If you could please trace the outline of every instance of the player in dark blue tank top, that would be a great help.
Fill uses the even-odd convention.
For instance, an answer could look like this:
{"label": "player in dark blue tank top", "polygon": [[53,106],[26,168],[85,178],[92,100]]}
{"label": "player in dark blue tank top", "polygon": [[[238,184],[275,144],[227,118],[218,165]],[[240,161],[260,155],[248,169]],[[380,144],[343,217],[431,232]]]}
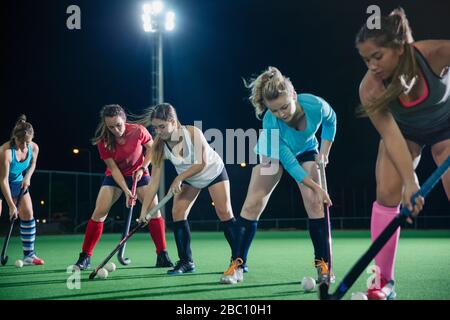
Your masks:
{"label": "player in dark blue tank top", "polygon": [[[32,141],[34,135],[34,131],[32,125],[26,121],[26,116],[21,116],[17,122],[12,132],[10,141],[3,144],[0,148],[0,185],[3,197],[8,204],[10,220],[19,217],[20,221],[20,236],[22,241],[24,258],[23,259],[24,265],[41,265],[45,262],[37,256],[35,252],[36,223],[33,214],[33,209],[31,197],[28,188],[30,185],[31,178],[34,172],[39,151],[38,145]],[[22,194],[17,207],[16,203],[22,190]],[[2,204],[0,198],[0,209]]]}
{"label": "player in dark blue tank top", "polygon": [[[410,200],[413,194],[420,190],[415,170],[420,158],[423,147],[429,145],[436,164],[440,165],[450,154],[450,78],[448,70],[450,63],[450,40],[430,40],[414,42],[409,24],[402,8],[394,10],[388,17],[381,17],[381,29],[369,29],[365,23],[356,37],[356,46],[367,66],[368,70],[360,85],[361,112],[368,116],[381,136],[376,166],[377,197],[372,210],[371,233],[374,240],[399,212],[400,204],[406,205],[415,217],[423,209],[424,199],[419,196],[413,205]],[[375,258],[376,264],[379,268],[380,280],[381,285],[369,287],[368,294],[369,299],[390,299],[395,297],[395,290],[387,295],[381,290],[384,285],[394,280],[394,267],[400,229],[394,235]],[[447,197],[450,201],[450,173],[446,173],[442,180]]]}

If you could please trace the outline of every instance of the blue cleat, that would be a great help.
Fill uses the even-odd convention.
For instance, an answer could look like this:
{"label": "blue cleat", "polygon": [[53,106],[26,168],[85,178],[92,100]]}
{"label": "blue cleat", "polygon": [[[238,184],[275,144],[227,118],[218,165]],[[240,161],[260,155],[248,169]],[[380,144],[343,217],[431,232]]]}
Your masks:
{"label": "blue cleat", "polygon": [[195,265],[193,262],[189,261],[185,261],[179,260],[176,264],[174,268],[168,271],[167,272],[168,275],[178,275],[186,273],[190,273],[195,272]]}

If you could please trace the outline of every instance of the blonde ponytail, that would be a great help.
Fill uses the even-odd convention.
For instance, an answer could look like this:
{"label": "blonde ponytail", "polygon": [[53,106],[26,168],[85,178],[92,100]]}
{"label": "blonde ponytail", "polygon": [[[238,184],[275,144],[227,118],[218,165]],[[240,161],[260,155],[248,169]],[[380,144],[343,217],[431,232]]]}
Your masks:
{"label": "blonde ponytail", "polygon": [[281,95],[285,94],[289,95],[293,93],[293,86],[290,80],[286,77],[275,67],[270,66],[258,76],[247,81],[244,78],[244,84],[250,91],[249,100],[255,109],[256,117],[260,120],[266,109],[265,101],[270,101],[276,99]]}

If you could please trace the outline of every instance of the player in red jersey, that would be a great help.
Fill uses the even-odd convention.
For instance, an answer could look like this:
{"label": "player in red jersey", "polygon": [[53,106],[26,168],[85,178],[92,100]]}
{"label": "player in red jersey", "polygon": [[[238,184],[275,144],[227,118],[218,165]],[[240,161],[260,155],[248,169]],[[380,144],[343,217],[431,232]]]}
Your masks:
{"label": "player in red jersey", "polygon": [[[118,105],[105,105],[100,113],[101,119],[92,142],[98,148],[101,159],[105,161],[107,166],[104,179],[97,198],[95,209],[87,226],[81,253],[78,260],[75,264],[79,269],[84,270],[90,268],[90,258],[96,245],[100,238],[103,230],[103,224],[112,205],[118,200],[122,193],[125,194],[127,208],[129,199],[133,197],[131,190],[133,179],[137,181],[136,197],[142,202],[150,179],[148,168],[151,160],[151,149],[153,142],[152,136],[144,126],[127,122],[127,117],[123,108]],[[165,230],[165,222],[160,213],[149,221],[149,230],[156,247],[157,257],[156,267],[173,267],[166,249]],[[155,196],[152,207],[156,205],[158,200]]]}

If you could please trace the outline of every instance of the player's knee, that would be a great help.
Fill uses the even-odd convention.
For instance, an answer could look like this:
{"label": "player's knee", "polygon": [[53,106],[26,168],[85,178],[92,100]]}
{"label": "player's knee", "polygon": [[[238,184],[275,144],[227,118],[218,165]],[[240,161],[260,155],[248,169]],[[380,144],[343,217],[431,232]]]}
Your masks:
{"label": "player's knee", "polygon": [[20,219],[23,221],[29,221],[33,219],[33,212],[28,212],[24,213],[21,213],[20,215]]}
{"label": "player's knee", "polygon": [[178,221],[180,220],[184,220],[184,218],[186,215],[186,210],[184,208],[178,207],[173,207],[172,210],[172,215],[173,219]]}
{"label": "player's knee", "polygon": [[388,206],[395,206],[399,204],[401,200],[401,186],[400,188],[395,186],[384,185],[382,186],[377,186],[377,202],[378,202],[383,205]]}
{"label": "player's knee", "polygon": [[218,216],[222,220],[228,220],[232,218],[233,217],[233,213],[231,209],[226,206],[222,206],[220,207],[216,206],[215,209]]}
{"label": "player's knee", "polygon": [[251,201],[245,203],[242,209],[242,211],[241,215],[252,220],[257,219],[259,216],[262,210],[263,205],[261,201]]}
{"label": "player's knee", "polygon": [[304,197],[304,205],[309,217],[314,219],[321,218],[324,216],[323,208],[324,208],[322,204],[318,201],[316,196],[313,194],[309,195]]}
{"label": "player's knee", "polygon": [[151,220],[156,219],[158,219],[162,217],[161,213],[160,212],[159,210],[151,219]]}
{"label": "player's knee", "polygon": [[102,208],[96,208],[93,213],[91,217],[91,219],[97,222],[103,222],[106,218],[108,214],[108,212],[106,209]]}

